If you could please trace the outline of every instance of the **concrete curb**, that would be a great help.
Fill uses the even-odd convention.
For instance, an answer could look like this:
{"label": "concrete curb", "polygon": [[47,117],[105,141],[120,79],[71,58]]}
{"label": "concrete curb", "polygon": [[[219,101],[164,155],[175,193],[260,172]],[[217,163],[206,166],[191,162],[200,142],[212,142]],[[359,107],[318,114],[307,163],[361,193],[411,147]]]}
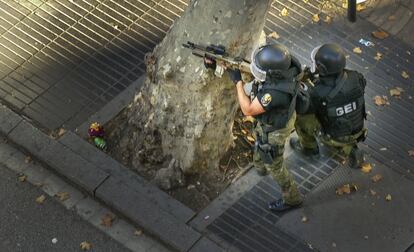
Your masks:
{"label": "concrete curb", "polygon": [[27,120],[12,111],[5,106],[0,104],[0,132],[12,141],[26,150],[38,159],[47,164],[56,172],[87,192],[98,200],[103,202],[138,225],[173,248],[179,251],[207,251],[221,251],[219,247],[187,224],[195,214],[192,210],[185,206],[126,168],[72,132],[66,132],[60,140],[53,139],[35,127]]}

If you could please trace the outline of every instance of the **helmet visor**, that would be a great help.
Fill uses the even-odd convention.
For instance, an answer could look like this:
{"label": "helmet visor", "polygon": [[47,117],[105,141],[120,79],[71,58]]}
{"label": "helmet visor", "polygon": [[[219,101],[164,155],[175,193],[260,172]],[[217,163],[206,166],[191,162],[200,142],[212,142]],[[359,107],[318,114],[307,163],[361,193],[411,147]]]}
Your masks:
{"label": "helmet visor", "polygon": [[257,65],[257,63],[255,59],[256,54],[263,48],[263,45],[252,52],[252,58],[250,66],[251,73],[252,73],[256,80],[263,82],[266,80],[266,72],[260,69]]}
{"label": "helmet visor", "polygon": [[311,68],[311,72],[314,73],[315,73],[316,69],[316,62],[315,58],[316,54],[320,48],[322,46],[317,46],[319,47],[316,47],[312,50],[311,55],[311,63],[312,61]]}

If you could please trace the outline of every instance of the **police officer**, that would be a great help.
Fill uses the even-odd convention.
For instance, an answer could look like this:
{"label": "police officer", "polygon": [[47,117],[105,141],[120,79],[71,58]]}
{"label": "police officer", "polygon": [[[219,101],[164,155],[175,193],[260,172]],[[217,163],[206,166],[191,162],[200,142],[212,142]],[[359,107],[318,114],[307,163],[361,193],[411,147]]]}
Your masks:
{"label": "police officer", "polygon": [[[256,143],[253,162],[256,168],[262,168],[268,171],[278,183],[282,190],[282,198],[268,203],[268,209],[275,211],[284,211],[299,206],[302,202],[302,197],[295,182],[286,167],[283,156],[285,142],[293,130],[296,117],[295,108],[300,76],[302,73],[300,64],[295,58],[291,56],[286,47],[278,44],[268,44],[260,47],[252,53],[251,71],[256,80],[250,98],[244,91],[240,70],[234,70],[228,69],[229,76],[236,86],[238,100],[243,114],[247,116],[254,116],[258,122],[255,128]],[[207,66],[214,67],[214,63],[210,60],[206,59]]]}
{"label": "police officer", "polygon": [[314,49],[311,55],[312,61],[312,71],[315,75],[314,84],[315,85],[311,92],[311,108],[308,114],[300,116],[299,115],[295,125],[299,138],[290,138],[290,144],[294,149],[302,151],[306,155],[314,155],[320,153],[316,139],[316,135],[320,135],[320,139],[324,144],[337,149],[349,160],[349,165],[354,168],[360,167],[364,160],[364,156],[362,151],[358,148],[357,143],[365,139],[367,131],[364,127],[364,120],[366,119],[364,93],[366,81],[362,74],[352,70],[345,69],[346,61],[345,55],[341,47],[335,44],[325,44]]}

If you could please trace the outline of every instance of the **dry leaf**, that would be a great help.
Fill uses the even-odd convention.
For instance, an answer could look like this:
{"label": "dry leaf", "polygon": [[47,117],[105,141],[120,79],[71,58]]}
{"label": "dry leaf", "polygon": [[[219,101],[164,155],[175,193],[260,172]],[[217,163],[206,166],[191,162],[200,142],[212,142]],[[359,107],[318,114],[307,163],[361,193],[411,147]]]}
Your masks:
{"label": "dry leaf", "polygon": [[46,198],[45,195],[43,195],[39,196],[37,199],[36,197],[36,202],[39,204],[43,204]]}
{"label": "dry leaf", "polygon": [[365,4],[357,4],[356,9],[358,12],[365,10],[367,8]]}
{"label": "dry leaf", "polygon": [[332,17],[330,16],[326,16],[324,20],[323,21],[328,24],[330,24],[332,21]]}
{"label": "dry leaf", "polygon": [[268,38],[279,39],[280,37],[278,33],[274,31],[268,35]]}
{"label": "dry leaf", "polygon": [[250,122],[250,123],[254,123],[255,122],[255,118],[251,116],[244,116],[242,120],[243,123]]}
{"label": "dry leaf", "polygon": [[308,0],[303,0],[304,3],[308,3],[310,1]]}
{"label": "dry leaf", "polygon": [[386,201],[391,201],[392,200],[392,196],[389,194],[385,197]]}
{"label": "dry leaf", "polygon": [[314,14],[312,17],[312,21],[316,23],[320,21],[320,19],[319,14]]}
{"label": "dry leaf", "polygon": [[408,79],[410,77],[408,73],[406,71],[402,71],[401,75],[404,79]]}
{"label": "dry leaf", "polygon": [[384,39],[388,37],[390,35],[386,32],[381,30],[377,31],[372,32],[372,36],[378,39]]}
{"label": "dry leaf", "polygon": [[241,130],[242,134],[247,135],[248,132],[245,130],[243,129]]}
{"label": "dry leaf", "polygon": [[376,56],[373,58],[378,61],[381,60],[383,55],[382,54],[382,53],[377,52]]}
{"label": "dry leaf", "polygon": [[90,250],[92,248],[92,244],[86,241],[85,241],[80,244],[80,248],[83,250]]}
{"label": "dry leaf", "polygon": [[60,201],[64,201],[70,198],[70,194],[67,192],[60,192],[56,194],[56,197],[58,197]]}
{"label": "dry leaf", "polygon": [[336,189],[336,194],[338,195],[349,194],[353,192],[355,192],[359,189],[358,188],[355,184],[346,184],[341,187]]}
{"label": "dry leaf", "polygon": [[414,155],[414,150],[409,150],[408,153],[408,155],[413,157]]}
{"label": "dry leaf", "polygon": [[135,230],[134,234],[135,236],[139,236],[143,234],[143,231],[141,230]]}
{"label": "dry leaf", "polygon": [[395,21],[396,19],[397,18],[393,15],[392,15],[388,17],[388,20],[391,21]]}
{"label": "dry leaf", "polygon": [[398,87],[388,90],[390,91],[390,95],[396,97],[400,97],[401,94],[404,90],[402,88]]}
{"label": "dry leaf", "polygon": [[361,48],[359,47],[355,47],[353,50],[353,52],[357,54],[361,54],[362,52]]}
{"label": "dry leaf", "polygon": [[370,193],[373,197],[374,196],[378,193],[377,192],[371,189],[370,188]]}
{"label": "dry leaf", "polygon": [[363,165],[362,163],[361,171],[364,173],[370,173],[372,171],[372,167],[370,163],[364,163]]}
{"label": "dry leaf", "polygon": [[25,175],[20,175],[19,177],[18,175],[18,180],[21,182],[25,182],[27,180],[27,176]]}
{"label": "dry leaf", "polygon": [[101,225],[107,227],[111,227],[112,225],[112,221],[113,223],[114,217],[110,214],[108,213],[104,215],[101,219]]}
{"label": "dry leaf", "polygon": [[301,220],[303,223],[304,223],[308,222],[308,218],[305,216],[303,216]]}
{"label": "dry leaf", "polygon": [[66,133],[66,130],[64,128],[60,128],[57,135],[59,136],[57,137],[60,137]]}
{"label": "dry leaf", "polygon": [[32,162],[32,157],[30,156],[26,156],[25,161],[25,163],[29,163]]}
{"label": "dry leaf", "polygon": [[372,178],[371,176],[371,180],[375,183],[381,180],[383,179],[381,178],[383,178],[381,174],[378,174],[374,175]]}
{"label": "dry leaf", "polygon": [[255,139],[251,136],[247,136],[247,140],[251,142],[255,142]]}
{"label": "dry leaf", "polygon": [[375,96],[374,99],[374,103],[378,106],[390,105],[389,104],[387,96]]}
{"label": "dry leaf", "polygon": [[282,9],[280,14],[282,15],[280,16],[288,16],[289,12],[288,14],[288,9],[286,8],[284,8]]}

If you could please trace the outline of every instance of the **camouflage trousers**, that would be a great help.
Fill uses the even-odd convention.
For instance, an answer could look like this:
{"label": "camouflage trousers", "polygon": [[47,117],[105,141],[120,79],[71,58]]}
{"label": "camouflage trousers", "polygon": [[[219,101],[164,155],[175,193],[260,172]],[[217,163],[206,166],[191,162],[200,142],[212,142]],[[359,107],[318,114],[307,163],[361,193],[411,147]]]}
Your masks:
{"label": "camouflage trousers", "polygon": [[[290,135],[294,127],[294,124],[296,117],[295,113],[290,120],[285,128],[281,129],[268,133],[268,143],[275,146],[279,149],[278,154],[273,159],[272,163],[270,164],[265,163],[261,158],[260,154],[256,150],[253,156],[253,160],[254,166],[258,169],[265,169],[276,181],[282,189],[283,198],[287,204],[295,205],[302,202],[302,197],[294,180],[292,176],[289,172],[285,164],[283,154],[284,150],[284,146],[286,141]],[[255,128],[256,137],[263,136],[263,130],[259,124]]]}
{"label": "camouflage trousers", "polygon": [[[317,143],[316,136],[320,134],[321,126],[314,114],[309,114],[307,115],[301,115],[297,117],[295,124],[295,128],[299,137],[299,141],[304,148],[313,149],[317,148]],[[330,137],[325,135],[321,135],[320,139],[322,143],[329,147],[337,149],[340,153],[347,157],[349,156],[352,150],[357,144],[359,138],[363,135],[368,131],[364,129],[356,134],[355,134],[334,139]]]}

